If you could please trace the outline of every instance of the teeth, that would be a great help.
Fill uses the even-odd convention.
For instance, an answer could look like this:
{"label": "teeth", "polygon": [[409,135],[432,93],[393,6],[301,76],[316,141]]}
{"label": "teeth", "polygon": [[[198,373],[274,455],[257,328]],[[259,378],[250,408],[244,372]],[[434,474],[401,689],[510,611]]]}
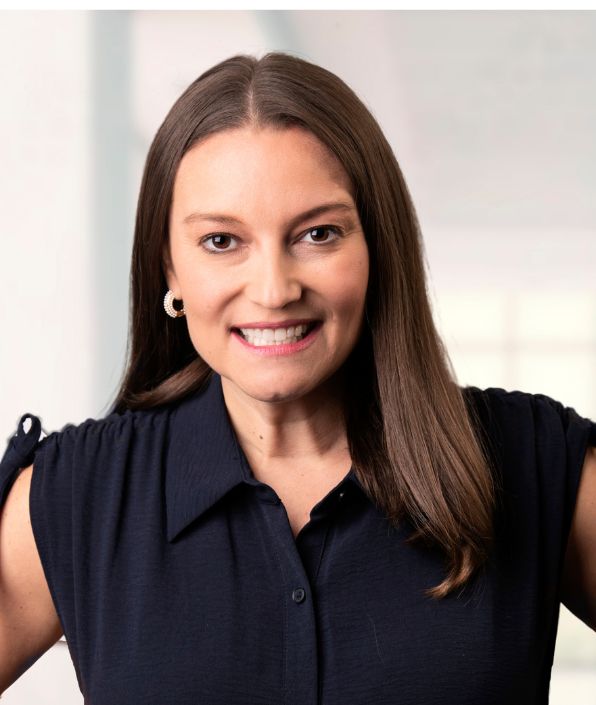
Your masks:
{"label": "teeth", "polygon": [[308,326],[304,323],[296,326],[291,326],[287,328],[265,329],[240,329],[246,340],[256,346],[296,342],[304,336]]}

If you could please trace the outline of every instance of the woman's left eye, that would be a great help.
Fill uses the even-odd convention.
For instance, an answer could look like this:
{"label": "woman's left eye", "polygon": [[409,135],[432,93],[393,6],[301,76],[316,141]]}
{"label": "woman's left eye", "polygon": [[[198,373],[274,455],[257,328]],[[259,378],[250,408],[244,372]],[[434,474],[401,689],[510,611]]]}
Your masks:
{"label": "woman's left eye", "polygon": [[[341,230],[333,226],[316,226],[318,227],[312,228],[303,235],[306,236],[312,233],[322,233],[329,232],[334,233],[336,237],[332,241],[342,236],[341,235]],[[320,240],[315,238],[313,242],[325,244],[331,241],[327,238]]]}

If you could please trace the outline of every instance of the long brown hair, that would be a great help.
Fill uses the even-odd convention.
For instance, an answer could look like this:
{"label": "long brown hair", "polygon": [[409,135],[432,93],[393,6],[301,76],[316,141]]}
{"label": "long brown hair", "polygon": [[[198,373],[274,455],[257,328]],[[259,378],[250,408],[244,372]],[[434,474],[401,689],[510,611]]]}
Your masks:
{"label": "long brown hair", "polygon": [[377,122],[359,98],[339,77],[321,67],[284,52],[269,52],[259,59],[249,55],[236,55],[203,72],[178,98],[155,135],[147,156],[137,208],[131,272],[130,328],[127,365],[111,411],[145,409],[176,401],[200,388],[213,372],[194,349],[185,322],[166,316],[161,303],[167,290],[162,257],[168,237],[168,218],[176,172],[183,155],[201,140],[222,130],[256,125],[278,129],[299,125],[314,134],[342,163],[354,186],[355,200],[367,242],[370,264],[363,334],[344,365],[347,433],[354,470],[372,500],[395,526],[406,517],[416,530],[407,540],[437,546],[445,556],[446,579],[425,593],[437,599],[464,585],[486,561],[493,543],[497,484],[473,408],[468,405],[434,323],[426,287],[423,244],[413,203],[393,152]]}

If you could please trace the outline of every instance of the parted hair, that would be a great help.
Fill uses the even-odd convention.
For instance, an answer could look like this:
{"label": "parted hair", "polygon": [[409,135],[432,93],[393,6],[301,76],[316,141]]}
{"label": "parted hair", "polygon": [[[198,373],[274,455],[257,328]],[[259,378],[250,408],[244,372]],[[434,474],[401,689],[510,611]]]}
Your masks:
{"label": "parted hair", "polygon": [[344,81],[323,67],[285,52],[270,52],[260,58],[237,54],[209,68],[188,86],[166,115],[150,146],[144,168],[137,207],[130,277],[130,316],[126,366],[110,411],[147,409],[177,401],[201,388],[213,372],[198,354],[191,341],[185,320],[167,317],[161,304],[167,288],[163,255],[169,236],[168,225],[176,172],[183,155],[207,136],[229,129],[252,126],[279,129],[298,126],[311,132],[337,157],[350,178],[369,253],[369,277],[362,334],[343,366],[346,428],[354,472],[393,528],[407,520],[413,529],[407,541],[441,550],[446,571],[441,583],[423,591],[435,600],[464,587],[486,563],[494,543],[494,521],[499,487],[474,406],[468,403],[434,323],[427,287],[423,241],[413,203],[393,150],[371,112]]}

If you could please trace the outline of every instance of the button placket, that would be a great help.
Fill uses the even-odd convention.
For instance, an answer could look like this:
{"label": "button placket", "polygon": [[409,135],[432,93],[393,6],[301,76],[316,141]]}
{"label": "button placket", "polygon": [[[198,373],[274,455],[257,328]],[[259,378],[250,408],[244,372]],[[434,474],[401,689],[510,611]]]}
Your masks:
{"label": "button placket", "polygon": [[285,641],[284,649],[286,654],[284,686],[285,696],[283,705],[316,705],[318,696],[318,652],[316,618],[313,600],[308,576],[290,526],[285,508],[281,502],[274,505],[262,501],[261,514],[269,528],[269,536],[275,547],[274,553],[280,563],[280,571],[283,581],[280,587],[285,594],[286,626],[284,637]]}

